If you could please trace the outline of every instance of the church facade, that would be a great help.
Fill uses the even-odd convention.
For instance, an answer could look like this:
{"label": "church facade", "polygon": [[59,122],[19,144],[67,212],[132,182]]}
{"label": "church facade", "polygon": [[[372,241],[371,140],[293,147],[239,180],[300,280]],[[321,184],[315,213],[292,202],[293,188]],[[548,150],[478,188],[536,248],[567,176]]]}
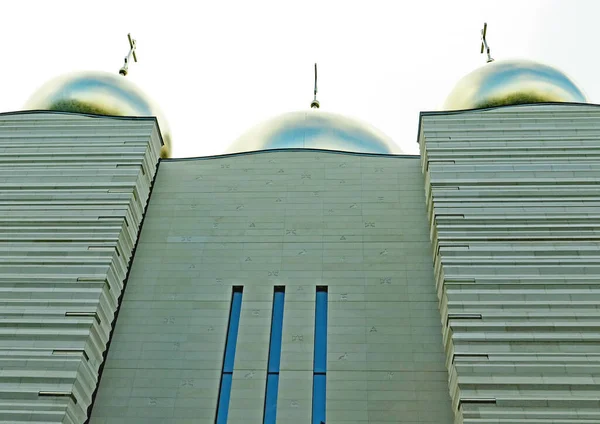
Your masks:
{"label": "church facade", "polygon": [[25,112],[0,115],[0,141],[4,151],[0,205],[4,211],[0,282],[4,294],[0,309],[4,329],[0,361],[0,401],[5,419],[12,422],[96,423],[240,423],[256,422],[372,424],[389,423],[588,423],[598,420],[598,253],[597,206],[600,201],[600,111],[592,104],[538,104],[455,112],[422,113],[419,128],[420,156],[360,153],[297,148],[265,150],[202,158],[159,159],[163,141],[155,119],[102,117],[52,112]]}

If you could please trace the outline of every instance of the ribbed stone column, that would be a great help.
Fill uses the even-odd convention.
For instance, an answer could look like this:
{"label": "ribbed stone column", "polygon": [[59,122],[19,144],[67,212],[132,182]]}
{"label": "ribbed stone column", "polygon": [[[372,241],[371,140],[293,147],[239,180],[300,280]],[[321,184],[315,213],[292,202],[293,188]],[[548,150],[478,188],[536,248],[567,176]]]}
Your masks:
{"label": "ribbed stone column", "polygon": [[0,419],[4,422],[84,423],[94,392],[112,324],[155,173],[161,145],[160,135],[154,118],[112,118],[48,112],[19,112],[0,115]]}
{"label": "ribbed stone column", "polygon": [[422,113],[420,136],[422,168],[426,182],[426,196],[434,254],[435,277],[443,327],[451,394],[457,423],[487,424],[506,423],[539,424],[552,422],[574,424],[600,421],[600,108],[593,105],[546,104],[452,113]]}

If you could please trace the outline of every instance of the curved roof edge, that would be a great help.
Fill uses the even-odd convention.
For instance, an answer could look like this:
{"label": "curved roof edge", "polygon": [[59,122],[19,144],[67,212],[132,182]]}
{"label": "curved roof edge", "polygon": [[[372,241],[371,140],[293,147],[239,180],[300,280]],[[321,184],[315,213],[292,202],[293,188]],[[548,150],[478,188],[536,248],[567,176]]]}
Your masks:
{"label": "curved roof edge", "polygon": [[23,110],[19,111],[0,112],[0,117],[14,115],[41,114],[53,114],[68,115],[81,116],[93,118],[105,118],[121,120],[143,120],[141,121],[149,120],[154,121],[157,128],[161,144],[161,146],[164,146],[164,142],[161,130],[156,116],[125,116],[111,115],[95,114],[75,112],[56,111],[48,110]]}
{"label": "curved roof edge", "polygon": [[283,152],[315,152],[346,155],[355,156],[378,157],[403,158],[413,159],[414,158],[420,158],[420,155],[394,154],[367,153],[365,152],[354,152],[335,150],[324,149],[302,148],[279,148],[275,149],[267,149],[243,152],[238,152],[207,156],[183,158],[161,158],[160,161],[168,162],[198,160],[204,160],[219,159],[231,157],[255,155],[257,154]]}
{"label": "curved roof edge", "polygon": [[457,110],[421,111],[419,115],[419,119],[417,131],[418,131],[417,138],[417,143],[420,144],[420,140],[422,121],[423,116],[451,115],[457,115],[472,112],[483,112],[498,109],[507,108],[511,108],[545,106],[569,106],[573,107],[577,106],[594,107],[600,107],[600,104],[577,102],[541,102],[539,103],[518,104],[494,106],[485,108],[477,108]]}

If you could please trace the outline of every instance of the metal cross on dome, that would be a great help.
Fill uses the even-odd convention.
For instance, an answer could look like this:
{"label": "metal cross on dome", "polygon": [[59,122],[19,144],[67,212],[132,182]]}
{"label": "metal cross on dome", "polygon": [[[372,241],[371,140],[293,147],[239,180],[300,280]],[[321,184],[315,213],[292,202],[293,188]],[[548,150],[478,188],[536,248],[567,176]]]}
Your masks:
{"label": "metal cross on dome", "polygon": [[490,54],[490,48],[488,44],[487,43],[486,35],[487,31],[487,23],[484,23],[484,27],[481,31],[481,42],[482,40],[481,48],[481,52],[479,53],[483,54],[485,49],[487,55],[487,63],[494,61]]}
{"label": "metal cross on dome", "polygon": [[314,98],[312,102],[311,103],[311,108],[316,109],[320,108],[320,104],[318,100],[317,99],[317,65],[315,62],[314,69],[315,73],[314,71],[315,76],[314,81]]}
{"label": "metal cross on dome", "polygon": [[130,49],[127,55],[124,59],[124,63],[123,67],[119,70],[119,74],[123,75],[121,76],[126,76],[128,73],[128,66],[131,56],[133,56],[134,61],[137,62],[136,49],[136,40],[132,39],[130,33],[127,34],[130,46]]}

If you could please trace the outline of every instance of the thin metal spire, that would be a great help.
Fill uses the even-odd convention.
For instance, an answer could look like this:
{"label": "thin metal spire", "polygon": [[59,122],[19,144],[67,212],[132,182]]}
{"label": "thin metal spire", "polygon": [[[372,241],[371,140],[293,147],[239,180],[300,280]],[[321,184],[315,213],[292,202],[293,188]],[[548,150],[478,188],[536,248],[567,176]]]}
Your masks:
{"label": "thin metal spire", "polygon": [[317,63],[315,63],[314,68],[315,73],[314,82],[314,98],[312,102],[311,103],[311,108],[316,109],[320,108],[320,104],[318,100],[317,99],[317,91],[318,93],[317,86]]}
{"label": "thin metal spire", "polygon": [[134,61],[137,62],[136,49],[136,40],[132,39],[131,34],[127,34],[130,46],[130,49],[127,55],[124,60],[124,63],[123,67],[119,70],[119,74],[123,75],[121,76],[126,76],[128,73],[129,59],[130,61],[131,56],[133,56]]}
{"label": "thin metal spire", "polygon": [[479,53],[483,54],[485,49],[487,56],[487,64],[495,60],[491,57],[490,51],[490,47],[487,43],[486,35],[487,31],[487,23],[484,23],[484,27],[481,31],[481,42],[482,40],[481,48],[481,52]]}

